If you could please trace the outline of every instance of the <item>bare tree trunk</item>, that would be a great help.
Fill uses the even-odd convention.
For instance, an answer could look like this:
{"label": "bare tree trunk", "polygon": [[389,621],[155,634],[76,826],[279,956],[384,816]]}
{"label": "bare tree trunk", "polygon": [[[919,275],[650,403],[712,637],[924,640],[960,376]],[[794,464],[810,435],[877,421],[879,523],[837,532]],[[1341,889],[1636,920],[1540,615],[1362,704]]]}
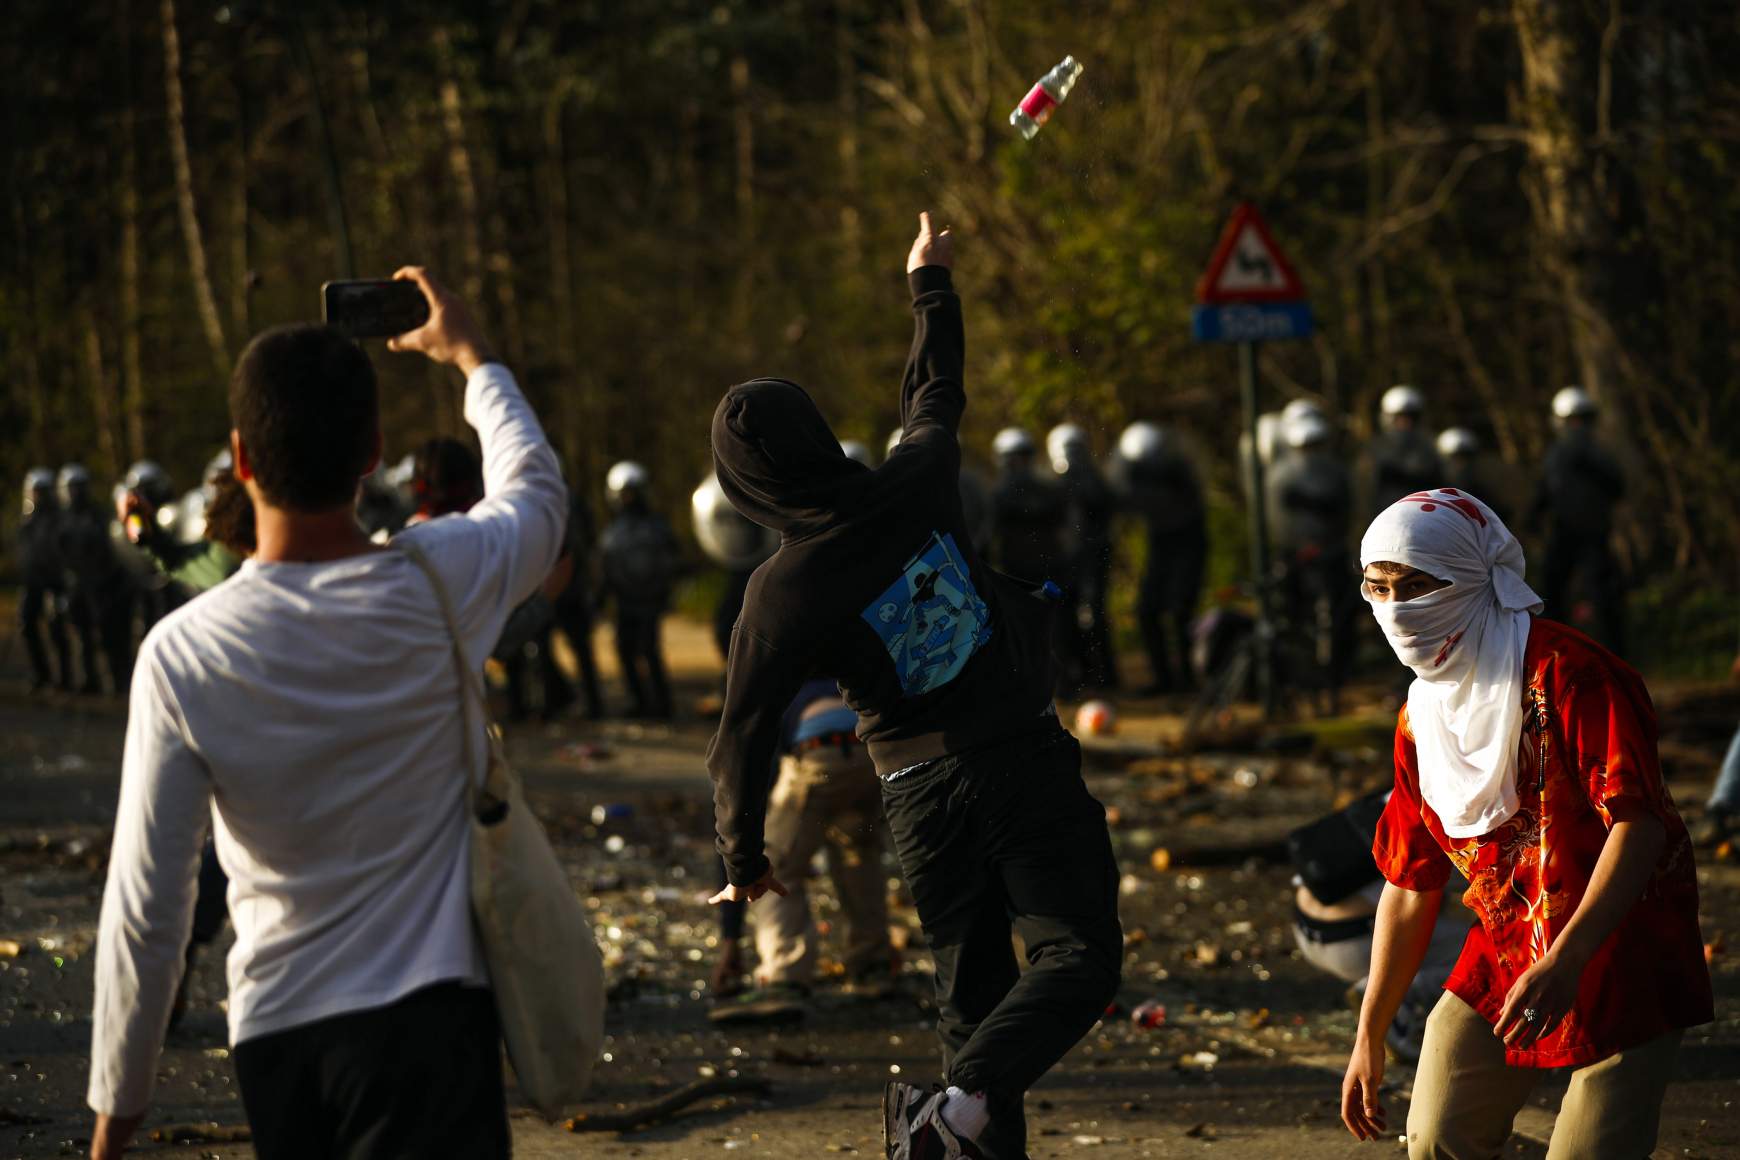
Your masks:
{"label": "bare tree trunk", "polygon": [[553,321],[562,383],[557,395],[562,448],[575,467],[591,458],[580,446],[583,427],[583,418],[592,392],[581,387],[580,321],[575,298],[566,141],[564,126],[569,87],[560,82],[545,109],[544,128],[545,150],[543,184],[550,241]]}
{"label": "bare tree trunk", "polygon": [[199,312],[215,368],[220,380],[227,380],[230,369],[229,350],[210,275],[198,216],[186,138],[183,98],[180,77],[180,45],[177,31],[174,0],[161,0],[164,47],[168,134],[177,187],[178,210]]}
{"label": "bare tree trunk", "polygon": [[252,331],[250,298],[252,287],[250,264],[249,136],[250,132],[250,110],[247,87],[248,68],[246,58],[245,32],[238,30],[235,43],[235,67],[232,75],[237,105],[236,169],[232,189],[231,218],[231,321],[244,342]]}
{"label": "bare tree trunk", "polygon": [[[1366,226],[1368,234],[1375,233],[1385,214],[1385,203],[1389,189],[1388,166],[1384,149],[1378,148],[1386,136],[1382,78],[1382,62],[1390,37],[1388,8],[1380,3],[1376,14],[1369,7],[1361,12],[1367,27],[1365,102],[1367,144],[1371,147],[1366,165]],[[1392,318],[1385,263],[1381,253],[1374,253],[1366,262],[1366,287],[1369,305],[1367,360],[1353,399],[1339,401],[1350,407],[1356,432],[1369,433],[1376,396],[1392,382],[1395,373],[1392,340]]]}
{"label": "bare tree trunk", "polygon": [[131,6],[129,0],[122,0],[119,18],[126,39],[123,47],[126,99],[121,118],[121,167],[119,205],[122,232],[119,253],[119,274],[122,399],[128,456],[133,459],[144,458],[147,441],[140,333],[141,325],[139,247],[139,196],[137,170],[137,151]]}
{"label": "bare tree trunk", "polygon": [[1602,209],[1593,158],[1578,109],[1590,82],[1573,30],[1583,5],[1565,0],[1514,0],[1513,6],[1523,67],[1523,125],[1530,166],[1525,185],[1546,264],[1565,309],[1580,381],[1596,398],[1611,401],[1617,382],[1618,354],[1608,307],[1610,282],[1607,265],[1614,251],[1612,224]]}
{"label": "bare tree trunk", "polygon": [[754,187],[755,173],[753,112],[750,94],[750,67],[746,56],[739,53],[730,60],[729,70],[735,161],[734,202],[737,216],[739,251],[739,274],[734,301],[732,328],[736,339],[746,355],[750,347],[750,323],[755,280],[755,245],[756,232]]}
{"label": "bare tree trunk", "polygon": [[[439,95],[447,159],[459,205],[458,233],[461,247],[461,288],[464,299],[476,310],[482,311],[484,258],[480,219],[480,205],[475,166],[465,133],[464,107],[453,46],[445,26],[436,25],[434,39],[442,76]],[[444,429],[450,432],[459,428],[461,418],[449,392],[441,392]]]}
{"label": "bare tree trunk", "polygon": [[101,344],[101,334],[95,314],[88,302],[83,302],[77,307],[86,375],[91,393],[96,430],[97,448],[108,477],[113,478],[121,473],[125,463],[116,436],[116,413],[118,409],[115,386],[109,377],[104,362]]}
{"label": "bare tree trunk", "polygon": [[24,181],[9,182],[12,188],[12,222],[14,229],[14,252],[18,255],[26,323],[22,328],[20,348],[23,368],[23,381],[29,417],[27,445],[36,448],[45,447],[49,424],[47,398],[43,388],[39,347],[43,336],[39,321],[37,281],[33,267],[33,231],[28,227]]}
{"label": "bare tree trunk", "polygon": [[1515,408],[1513,399],[1508,398],[1483,361],[1470,331],[1453,276],[1442,261],[1433,260],[1428,268],[1429,276],[1438,288],[1450,339],[1469,381],[1480,398],[1493,428],[1500,458],[1507,463],[1521,463],[1523,453],[1515,428]]}
{"label": "bare tree trunk", "polygon": [[[509,230],[501,208],[502,200],[498,193],[490,198],[491,207],[487,216],[490,249],[487,260],[499,312],[504,352],[510,364],[524,373],[531,367],[516,287],[516,268],[508,242]],[[492,179],[490,187],[499,191],[499,184]]]}
{"label": "bare tree trunk", "polygon": [[476,181],[476,170],[466,138],[463,114],[463,104],[450,40],[445,29],[438,26],[436,32],[437,48],[443,63],[443,74],[439,94],[448,159],[460,210],[459,232],[462,245],[463,275],[462,287],[465,298],[475,307],[482,305],[484,260],[480,223],[480,202]]}
{"label": "bare tree trunk", "polygon": [[854,0],[836,0],[836,26],[835,45],[837,80],[839,132],[838,149],[841,172],[840,245],[845,277],[849,284],[860,276],[862,269],[862,228],[858,205],[861,199],[858,80],[852,22],[856,5]]}
{"label": "bare tree trunk", "polygon": [[695,97],[687,97],[680,106],[676,156],[674,166],[678,183],[678,217],[682,236],[690,242],[680,248],[675,256],[683,273],[676,291],[678,308],[685,319],[697,319],[703,309],[699,295],[701,247],[698,242],[704,197],[699,159],[701,115],[701,104]]}

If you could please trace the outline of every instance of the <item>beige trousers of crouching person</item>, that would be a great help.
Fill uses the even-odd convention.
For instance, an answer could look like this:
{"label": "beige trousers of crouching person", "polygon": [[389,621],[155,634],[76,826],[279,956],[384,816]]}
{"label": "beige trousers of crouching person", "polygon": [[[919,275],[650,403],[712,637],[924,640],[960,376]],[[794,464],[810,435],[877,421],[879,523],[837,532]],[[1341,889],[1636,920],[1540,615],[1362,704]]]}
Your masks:
{"label": "beige trousers of crouching person", "polygon": [[[1407,1122],[1409,1160],[1489,1160],[1500,1155],[1516,1116],[1547,1070],[1506,1065],[1503,1045],[1489,1023],[1460,998],[1445,991],[1428,1020]],[[1547,1160],[1640,1160],[1650,1154],[1657,1139],[1661,1107],[1683,1033],[1675,1031],[1574,1070],[1550,1139]]]}
{"label": "beige trousers of crouching person", "polygon": [[883,822],[879,783],[874,766],[860,743],[816,748],[782,758],[779,777],[769,800],[765,840],[773,874],[790,892],[784,897],[768,894],[757,909],[755,928],[758,984],[810,983],[815,976],[819,939],[806,887],[815,853],[826,847],[830,873],[843,915],[846,939],[843,961],[849,977],[887,963],[890,958],[886,882],[881,862]]}

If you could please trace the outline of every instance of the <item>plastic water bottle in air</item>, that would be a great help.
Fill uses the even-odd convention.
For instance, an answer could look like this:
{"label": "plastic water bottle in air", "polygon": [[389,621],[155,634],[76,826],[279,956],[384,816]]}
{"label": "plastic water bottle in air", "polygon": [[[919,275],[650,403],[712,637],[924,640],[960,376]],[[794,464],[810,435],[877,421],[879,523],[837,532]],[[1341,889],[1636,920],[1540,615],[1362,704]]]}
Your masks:
{"label": "plastic water bottle in air", "polygon": [[1032,139],[1049,118],[1056,107],[1064,101],[1084,69],[1072,56],[1066,56],[1059,64],[1038,81],[1010,115],[1010,123],[1027,139]]}

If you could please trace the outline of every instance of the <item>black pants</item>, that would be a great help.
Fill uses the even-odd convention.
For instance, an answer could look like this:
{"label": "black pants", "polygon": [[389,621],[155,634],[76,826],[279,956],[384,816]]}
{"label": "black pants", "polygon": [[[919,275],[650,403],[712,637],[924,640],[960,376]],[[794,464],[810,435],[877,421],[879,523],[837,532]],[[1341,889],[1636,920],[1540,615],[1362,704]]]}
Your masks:
{"label": "black pants", "polygon": [[[987,1094],[992,1122],[979,1144],[993,1160],[1017,1160],[1027,1154],[1022,1095],[1092,1027],[1115,994],[1120,979],[1122,935],[1117,916],[1118,874],[1102,807],[1088,792],[1080,774],[1080,746],[1059,728],[942,759],[882,785],[889,828],[934,958],[945,1071],[950,1085]],[[1011,927],[1025,944],[1028,970],[1022,973],[1011,943]]]}
{"label": "black pants", "polygon": [[672,698],[662,651],[659,613],[619,610],[615,623],[615,639],[620,668],[631,700],[631,715],[638,717],[669,718],[672,714]]}
{"label": "black pants", "polygon": [[237,1044],[233,1058],[258,1160],[304,1160],[315,1157],[349,1160],[499,1159],[510,1155],[498,1022],[490,991],[445,982],[425,988],[387,1006],[337,1016]]}
{"label": "black pants", "polygon": [[132,589],[120,587],[106,593],[95,604],[98,621],[98,630],[115,693],[119,698],[129,696],[135,647],[133,627],[134,602]]}
{"label": "black pants", "polygon": [[67,593],[66,620],[77,646],[81,678],[80,689],[87,693],[101,693],[101,665],[96,613],[89,595],[81,589],[75,588]]}
{"label": "black pants", "polygon": [[[554,626],[566,637],[576,660],[581,693],[589,716],[595,720],[605,715],[601,687],[592,641],[593,612],[590,600],[567,593],[556,601]],[[540,654],[540,664],[546,684],[546,700],[555,681],[561,680],[563,688],[567,687],[566,679],[555,662],[553,651],[545,647]]]}
{"label": "black pants", "polygon": [[1595,634],[1606,647],[1623,657],[1626,648],[1624,583],[1620,568],[1610,548],[1608,532],[1554,527],[1549,532],[1544,568],[1544,581],[1541,593],[1548,616],[1569,623],[1573,620],[1574,583],[1579,577],[1594,606],[1599,628]]}
{"label": "black pants", "polygon": [[1193,686],[1190,662],[1190,624],[1198,602],[1206,559],[1207,543],[1201,526],[1192,526],[1179,531],[1149,533],[1148,557],[1140,585],[1137,609],[1138,624],[1151,667],[1152,682],[1157,691],[1168,692]]}
{"label": "black pants", "polygon": [[190,946],[203,946],[211,943],[220,935],[227,917],[227,887],[229,880],[216,855],[214,840],[208,836],[203,846],[197,880],[197,889],[190,941]]}
{"label": "black pants", "polygon": [[1297,674],[1302,678],[1309,676],[1316,691],[1323,694],[1332,712],[1349,675],[1354,655],[1358,607],[1358,573],[1349,554],[1339,547],[1291,558],[1283,574],[1281,589],[1284,615],[1294,630],[1295,639],[1312,641],[1313,654],[1308,663],[1309,673]]}
{"label": "black pants", "polygon": [[1077,581],[1076,607],[1083,671],[1083,684],[1090,690],[1108,690],[1117,688],[1118,680],[1107,602],[1110,588],[1110,545],[1091,551]]}
{"label": "black pants", "polygon": [[[741,941],[744,932],[747,903],[739,901],[725,901],[716,906],[719,926],[719,937],[723,940]],[[718,887],[722,890],[728,883],[728,874],[722,858],[715,858],[716,880]]]}
{"label": "black pants", "polygon": [[[33,684],[42,688],[57,682],[62,690],[70,691],[73,687],[71,652],[66,624],[59,607],[59,589],[48,585],[26,584],[19,608],[20,630],[24,637],[31,667]],[[54,648],[54,665],[50,666],[49,645]]]}
{"label": "black pants", "polygon": [[102,686],[98,656],[101,652],[117,696],[127,697],[130,688],[133,653],[132,621],[134,608],[132,591],[123,581],[93,587],[75,586],[69,594],[68,616],[79,643],[84,692],[101,693]]}

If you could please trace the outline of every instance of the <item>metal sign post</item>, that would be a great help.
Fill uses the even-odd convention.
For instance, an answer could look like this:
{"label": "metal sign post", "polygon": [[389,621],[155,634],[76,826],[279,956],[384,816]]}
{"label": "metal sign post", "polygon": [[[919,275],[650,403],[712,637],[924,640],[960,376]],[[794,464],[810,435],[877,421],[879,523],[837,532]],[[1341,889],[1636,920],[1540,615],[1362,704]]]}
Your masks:
{"label": "metal sign post", "polygon": [[1298,278],[1252,205],[1237,206],[1197,287],[1198,306],[1193,310],[1193,337],[1200,342],[1237,342],[1244,423],[1250,442],[1249,517],[1252,579],[1257,608],[1253,658],[1259,695],[1266,720],[1277,713],[1278,693],[1274,670],[1275,637],[1270,600],[1270,569],[1263,461],[1258,431],[1261,412],[1257,372],[1257,342],[1303,338],[1312,332],[1313,319]]}
{"label": "metal sign post", "polygon": [[1246,430],[1250,439],[1251,457],[1249,512],[1251,550],[1250,555],[1257,609],[1255,632],[1255,666],[1258,695],[1266,719],[1273,719],[1277,711],[1274,665],[1274,634],[1269,595],[1271,570],[1269,559],[1267,519],[1265,496],[1265,466],[1259,453],[1258,430],[1260,411],[1256,370],[1257,345],[1253,340],[1238,343],[1240,380]]}

